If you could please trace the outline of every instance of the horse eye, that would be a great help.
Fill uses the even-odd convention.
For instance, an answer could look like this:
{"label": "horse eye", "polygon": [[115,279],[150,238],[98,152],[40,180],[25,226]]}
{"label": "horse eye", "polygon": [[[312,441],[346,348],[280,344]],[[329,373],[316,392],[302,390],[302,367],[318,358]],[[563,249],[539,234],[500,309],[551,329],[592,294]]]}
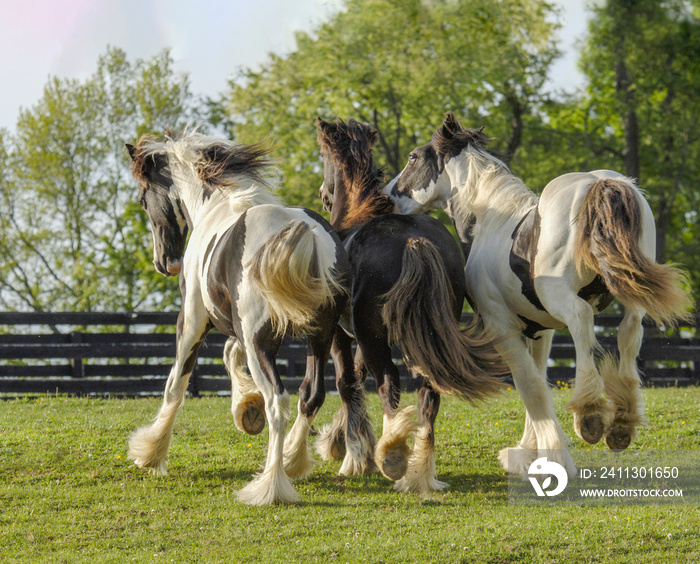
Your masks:
{"label": "horse eye", "polygon": [[417,158],[418,157],[414,154],[409,154],[408,160],[410,164],[411,163],[414,162]]}

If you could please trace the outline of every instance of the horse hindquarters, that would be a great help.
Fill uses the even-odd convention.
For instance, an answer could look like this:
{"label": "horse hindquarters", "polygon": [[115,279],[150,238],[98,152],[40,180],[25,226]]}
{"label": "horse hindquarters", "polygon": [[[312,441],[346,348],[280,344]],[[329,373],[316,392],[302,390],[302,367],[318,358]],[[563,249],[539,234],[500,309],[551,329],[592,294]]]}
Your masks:
{"label": "horse hindquarters", "polygon": [[402,269],[398,279],[385,298],[382,314],[391,341],[400,343],[409,366],[430,381],[432,387],[439,392],[456,394],[470,402],[480,400],[500,390],[501,382],[493,376],[504,372],[498,361],[498,357],[489,340],[482,336],[473,336],[461,330],[457,318],[450,313],[455,311],[455,303],[461,303],[461,296],[457,297],[453,294],[441,255],[437,247],[428,239],[421,237],[408,240],[403,251]]}
{"label": "horse hindquarters", "polygon": [[[471,337],[460,330],[456,312],[460,311],[463,292],[463,280],[460,264],[452,264],[459,278],[454,283],[460,294],[456,297],[439,248],[425,236],[407,239],[403,249],[401,272],[391,289],[382,297],[386,300],[382,310],[382,318],[390,340],[401,344],[408,366],[427,380],[419,393],[420,417],[414,448],[404,477],[396,485],[396,490],[425,492],[443,489],[448,485],[437,480],[434,457],[434,424],[439,406],[439,392],[455,393],[472,402],[483,398],[499,389],[500,383],[492,374],[496,367],[496,352],[486,340]],[[458,249],[454,256],[460,256]]]}
{"label": "horse hindquarters", "polygon": [[600,372],[615,411],[613,423],[606,429],[605,441],[610,448],[617,450],[626,448],[636,433],[636,427],[646,422],[636,360],[641,346],[643,317],[646,311],[657,324],[672,324],[679,320],[687,319],[692,305],[690,294],[683,288],[688,286],[686,273],[671,265],[657,263],[653,260],[655,232],[653,218],[641,195],[628,179],[621,178],[602,178],[591,184],[584,198],[579,215],[575,247],[582,266],[600,274],[607,288],[625,307],[625,316],[618,332],[620,363],[608,355],[601,364]]}
{"label": "horse hindquarters", "polygon": [[[338,239],[302,220],[292,220],[274,234],[254,253],[249,265],[250,290],[240,297],[239,309],[244,343],[251,375],[264,397],[270,436],[266,466],[262,473],[239,492],[239,498],[246,503],[261,505],[278,502],[297,502],[298,497],[285,470],[285,463],[294,475],[305,475],[313,465],[305,445],[311,421],[324,400],[323,371],[328,358],[333,329],[347,300],[344,284],[349,268],[344,250]],[[289,415],[289,397],[279,377],[275,360],[282,338],[288,329],[308,334],[310,350],[306,375],[300,393],[299,416],[285,449],[285,433]],[[331,264],[322,257],[335,253],[335,263]],[[265,310],[269,317],[260,319],[260,312]]]}
{"label": "horse hindquarters", "polygon": [[[275,330],[280,334],[284,334],[288,328],[308,328],[321,307],[335,300],[337,295],[346,293],[343,272],[336,270],[330,265],[322,263],[316,235],[308,223],[293,219],[260,247],[250,261],[250,276],[267,305]],[[336,245],[336,254],[340,245]]]}
{"label": "horse hindquarters", "polygon": [[[586,193],[579,214],[576,241],[576,256],[580,258],[582,265],[602,276],[609,291],[624,305],[647,312],[657,324],[666,325],[688,318],[692,302],[687,287],[687,274],[674,266],[658,264],[651,258],[655,251],[653,244],[654,225],[650,210],[641,208],[640,202],[641,196],[629,181],[622,179],[605,178],[593,182]],[[644,249],[640,245],[640,241],[644,238],[651,241]]]}

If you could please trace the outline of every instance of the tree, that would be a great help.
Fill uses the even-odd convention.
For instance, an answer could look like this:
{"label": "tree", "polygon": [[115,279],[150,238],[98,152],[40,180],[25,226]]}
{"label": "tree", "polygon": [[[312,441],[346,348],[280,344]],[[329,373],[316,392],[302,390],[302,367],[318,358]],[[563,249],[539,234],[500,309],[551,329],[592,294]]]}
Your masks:
{"label": "tree", "polygon": [[161,308],[173,302],[178,294],[176,284],[156,275],[151,265],[151,239],[146,216],[137,209],[134,184],[130,177],[124,143],[133,142],[141,133],[161,131],[169,125],[177,127],[195,119],[196,115],[187,77],[174,75],[170,54],[166,51],[150,60],[129,63],[123,51],[111,47],[99,60],[95,74],[84,82],[54,78],[50,79],[39,102],[31,109],[21,112],[14,134],[3,134],[3,173],[0,179],[0,257],[0,303],[5,309],[58,310],[133,310],[140,307]]}
{"label": "tree", "polygon": [[243,142],[257,141],[268,136],[275,140],[283,181],[283,193],[289,202],[319,208],[317,188],[321,180],[319,159],[313,126],[314,117],[353,117],[372,123],[379,131],[378,161],[386,164],[388,176],[396,174],[403,166],[409,150],[428,139],[441,122],[444,111],[451,110],[478,126],[486,124],[491,134],[500,140],[495,146],[509,161],[517,154],[528,118],[536,113],[539,96],[550,62],[558,54],[553,42],[552,6],[542,0],[453,0],[447,1],[347,0],[345,8],[311,34],[298,33],[296,50],[284,57],[272,55],[259,71],[245,70],[229,84],[229,91],[218,107],[224,107],[231,135]]}

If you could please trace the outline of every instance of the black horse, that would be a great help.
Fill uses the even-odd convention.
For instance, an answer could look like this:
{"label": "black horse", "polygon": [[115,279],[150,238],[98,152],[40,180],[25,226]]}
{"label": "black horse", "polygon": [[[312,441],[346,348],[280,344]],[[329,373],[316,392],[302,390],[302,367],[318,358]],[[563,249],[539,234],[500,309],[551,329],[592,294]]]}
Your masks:
{"label": "black horse", "polygon": [[[354,120],[329,123],[318,118],[317,123],[319,144],[324,161],[324,180],[320,193],[325,209],[331,212],[331,224],[338,233],[348,253],[352,274],[350,307],[337,329],[333,344],[333,356],[351,363],[351,337],[359,343],[357,380],[363,381],[367,370],[375,377],[384,412],[383,432],[375,450],[375,462],[385,476],[396,481],[395,490],[424,492],[443,489],[447,484],[437,481],[434,456],[434,423],[439,410],[440,393],[452,393],[470,401],[481,400],[501,388],[495,375],[504,372],[491,343],[472,329],[463,332],[458,325],[465,293],[464,262],[459,245],[442,223],[425,215],[403,216],[393,214],[393,202],[380,192],[383,173],[374,163],[371,150],[377,136],[376,130]],[[391,343],[400,343],[408,367],[423,380],[419,395],[418,427],[412,452],[405,440],[416,430],[414,406],[399,410],[400,394],[399,372],[391,357]],[[331,426],[323,431],[319,441],[321,455],[327,458],[343,450],[331,447],[341,441],[355,403],[344,408]],[[350,447],[352,437],[348,437],[348,447],[341,473],[358,473],[371,467],[369,441]],[[356,391],[346,382],[338,381],[338,389],[345,404]],[[339,378],[349,370],[337,370]]]}

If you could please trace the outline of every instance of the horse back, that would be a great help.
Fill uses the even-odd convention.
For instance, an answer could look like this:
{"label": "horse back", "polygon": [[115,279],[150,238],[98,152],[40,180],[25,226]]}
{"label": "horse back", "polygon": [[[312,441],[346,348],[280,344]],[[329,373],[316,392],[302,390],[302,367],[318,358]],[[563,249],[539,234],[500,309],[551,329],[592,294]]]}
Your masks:
{"label": "horse back", "polygon": [[398,279],[402,268],[403,252],[409,240],[422,238],[427,240],[438,249],[460,312],[465,289],[464,274],[464,259],[459,244],[443,224],[435,218],[424,215],[402,215],[388,214],[375,217],[361,227],[350,237],[345,240],[352,271],[353,287],[353,299],[366,295],[383,295],[391,289]]}

